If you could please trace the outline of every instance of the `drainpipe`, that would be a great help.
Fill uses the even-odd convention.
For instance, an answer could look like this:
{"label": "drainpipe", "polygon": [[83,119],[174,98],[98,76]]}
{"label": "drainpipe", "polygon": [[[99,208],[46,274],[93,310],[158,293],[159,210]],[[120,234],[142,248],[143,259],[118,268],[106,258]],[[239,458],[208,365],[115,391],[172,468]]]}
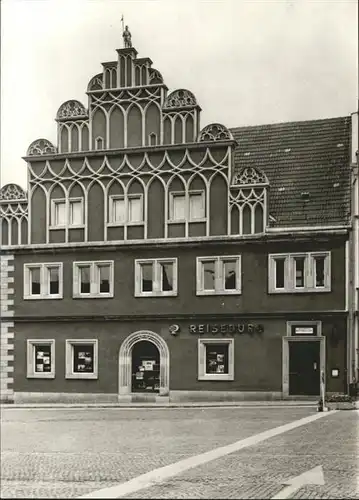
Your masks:
{"label": "drainpipe", "polygon": [[351,218],[352,232],[351,236],[350,267],[351,273],[350,280],[351,284],[349,298],[349,341],[348,346],[349,362],[348,367],[350,376],[349,383],[354,383],[358,384],[359,378],[359,282],[359,179],[358,156],[359,145],[358,126],[358,111],[351,114],[351,156],[350,160],[351,172]]}

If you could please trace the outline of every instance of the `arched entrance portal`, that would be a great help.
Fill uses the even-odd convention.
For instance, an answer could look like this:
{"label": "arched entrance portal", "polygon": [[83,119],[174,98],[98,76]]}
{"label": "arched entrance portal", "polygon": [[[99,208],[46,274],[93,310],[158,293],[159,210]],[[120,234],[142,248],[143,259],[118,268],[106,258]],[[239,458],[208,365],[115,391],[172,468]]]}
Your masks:
{"label": "arched entrance portal", "polygon": [[[119,400],[127,401],[132,399],[132,395],[136,395],[136,393],[149,393],[154,395],[165,396],[169,396],[169,351],[166,342],[156,333],[142,330],[129,335],[121,345],[119,355]],[[145,383],[150,382],[144,388]],[[140,383],[142,379],[144,383]]]}
{"label": "arched entrance portal", "polygon": [[159,351],[155,344],[147,340],[143,340],[138,342],[133,346],[132,351],[131,376],[132,374],[132,392],[150,392],[159,393],[160,365],[160,356]]}

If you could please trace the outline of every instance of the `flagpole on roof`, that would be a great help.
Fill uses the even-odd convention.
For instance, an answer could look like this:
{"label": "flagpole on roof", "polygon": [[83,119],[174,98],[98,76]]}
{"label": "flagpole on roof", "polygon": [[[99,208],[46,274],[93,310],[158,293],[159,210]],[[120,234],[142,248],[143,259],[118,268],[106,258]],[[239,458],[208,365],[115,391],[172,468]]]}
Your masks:
{"label": "flagpole on roof", "polygon": [[122,33],[124,33],[124,18],[123,13],[121,18],[122,28]]}

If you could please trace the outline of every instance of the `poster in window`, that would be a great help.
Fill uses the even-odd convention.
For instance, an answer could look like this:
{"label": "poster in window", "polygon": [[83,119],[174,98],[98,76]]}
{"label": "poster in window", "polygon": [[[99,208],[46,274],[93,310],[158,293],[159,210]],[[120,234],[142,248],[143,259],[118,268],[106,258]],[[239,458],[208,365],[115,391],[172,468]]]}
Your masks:
{"label": "poster in window", "polygon": [[35,371],[38,372],[51,372],[51,346],[49,345],[36,345],[35,348]]}
{"label": "poster in window", "polygon": [[144,376],[144,372],[142,371],[138,372],[136,372],[136,380],[143,380]]}
{"label": "poster in window", "polygon": [[92,345],[84,346],[79,346],[73,345],[73,351],[74,373],[93,373],[94,369],[94,349]]}
{"label": "poster in window", "polygon": [[142,361],[142,366],[143,366],[145,371],[152,371],[154,367],[155,363],[155,360],[145,360],[147,361]]}
{"label": "poster in window", "polygon": [[228,373],[228,344],[216,344],[211,346],[207,345],[206,348],[206,374],[221,374]]}

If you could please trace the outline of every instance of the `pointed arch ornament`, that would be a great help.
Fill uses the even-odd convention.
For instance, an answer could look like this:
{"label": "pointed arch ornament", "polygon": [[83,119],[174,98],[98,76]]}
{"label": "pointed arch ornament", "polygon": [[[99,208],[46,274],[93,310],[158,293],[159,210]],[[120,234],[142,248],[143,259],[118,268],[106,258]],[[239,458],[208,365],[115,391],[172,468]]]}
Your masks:
{"label": "pointed arch ornament", "polygon": [[231,132],[224,125],[217,123],[212,123],[203,128],[200,132],[198,138],[198,142],[220,141],[223,140],[233,140],[233,136]]}
{"label": "pointed arch ornament", "polygon": [[61,105],[57,112],[56,120],[68,120],[81,118],[84,119],[88,119],[88,115],[87,111],[82,103],[77,100],[68,100]]}
{"label": "pointed arch ornament", "polygon": [[27,196],[24,190],[18,185],[13,183],[11,183],[4,185],[0,190],[0,201],[9,202],[27,201]]}
{"label": "pointed arch ornament", "polygon": [[[229,196],[229,207],[230,215],[229,219],[231,225],[230,230],[231,234],[254,234],[264,232],[266,228],[268,211],[267,204],[269,182],[267,176],[260,168],[249,166],[241,169],[238,173],[233,176],[230,187]],[[238,210],[238,227],[232,225],[232,212]],[[246,229],[244,220],[245,216],[245,211],[249,212],[249,228]]]}
{"label": "pointed arch ornament", "polygon": [[31,143],[27,151],[27,156],[37,156],[51,154],[55,154],[57,151],[56,147],[49,141],[46,139],[43,138],[36,140]]}
{"label": "pointed arch ornament", "polygon": [[123,342],[119,351],[119,399],[131,396],[132,386],[132,350],[135,344],[142,341],[148,341],[154,344],[158,349],[160,356],[160,379],[159,396],[169,396],[169,371],[170,359],[168,346],[164,339],[156,333],[148,330],[140,330],[129,335]]}
{"label": "pointed arch ornament", "polygon": [[186,89],[178,89],[169,94],[166,99],[164,103],[164,108],[173,108],[192,107],[197,106],[197,102],[195,97],[193,93]]}
{"label": "pointed arch ornament", "polygon": [[244,167],[241,171],[234,175],[232,180],[231,185],[236,186],[242,187],[246,186],[246,187],[255,185],[257,187],[260,185],[266,186],[269,184],[268,179],[264,172],[258,168],[250,166],[251,167]]}

